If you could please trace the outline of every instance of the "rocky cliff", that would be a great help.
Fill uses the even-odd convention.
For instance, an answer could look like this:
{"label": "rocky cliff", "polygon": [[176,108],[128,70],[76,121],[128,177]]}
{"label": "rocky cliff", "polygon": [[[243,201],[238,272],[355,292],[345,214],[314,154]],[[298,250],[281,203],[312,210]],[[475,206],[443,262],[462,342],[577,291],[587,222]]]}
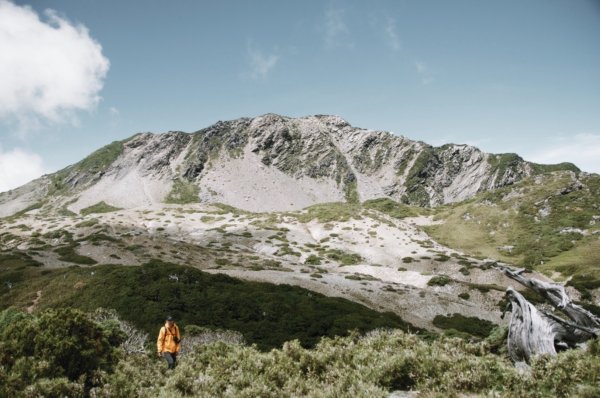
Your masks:
{"label": "rocky cliff", "polygon": [[[282,211],[299,209],[317,203],[339,201],[360,201],[387,196],[402,203],[432,206],[465,200],[480,192],[508,185],[534,174],[545,171],[549,167],[528,163],[515,154],[487,154],[472,146],[451,144],[435,147],[386,132],[369,130],[353,127],[339,117],[319,115],[297,118],[268,114],[259,117],[220,122],[194,133],[172,132],[159,134],[141,133],[123,141],[113,143],[95,152],[83,160],[56,173],[43,177],[15,190],[0,194],[0,216],[6,216],[25,209],[44,206],[75,212],[100,202],[120,208],[130,208],[158,203],[220,202],[251,211]],[[572,164],[562,164],[551,168],[577,170]]]}

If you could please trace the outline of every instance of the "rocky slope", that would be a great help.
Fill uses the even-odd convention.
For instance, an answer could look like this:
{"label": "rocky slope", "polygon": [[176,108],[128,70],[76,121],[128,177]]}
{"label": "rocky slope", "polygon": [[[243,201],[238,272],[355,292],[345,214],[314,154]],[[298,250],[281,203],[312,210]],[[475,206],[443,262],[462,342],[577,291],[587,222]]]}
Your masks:
{"label": "rocky slope", "polygon": [[450,144],[436,147],[385,132],[355,128],[339,117],[318,115],[294,119],[272,114],[252,118],[244,118],[219,123],[194,133],[172,132],[160,134],[142,133],[120,142],[115,142],[97,151],[80,162],[14,190],[0,194],[0,216],[6,216],[31,207],[57,208],[76,213],[101,201],[118,208],[130,208],[161,203],[223,203],[251,211],[278,211],[297,210],[318,203],[341,201],[357,202],[382,197],[388,197],[400,202],[422,206],[433,206],[465,200],[477,193],[508,185],[539,172],[551,169],[577,170],[574,165],[543,166],[530,163],[513,154],[491,155],[471,146]]}
{"label": "rocky slope", "polygon": [[[500,272],[490,267],[489,259],[466,257],[433,241],[420,230],[420,225],[432,223],[430,216],[410,217],[392,216],[372,208],[345,204],[319,205],[299,212],[271,213],[249,213],[224,206],[210,206],[199,204],[166,205],[109,211],[104,208],[83,216],[75,215],[58,217],[45,215],[36,209],[21,216],[0,220],[0,265],[0,300],[25,309],[42,289],[40,305],[44,305],[56,295],[45,286],[35,286],[18,277],[6,261],[24,257],[36,262],[46,271],[55,271],[75,265],[90,266],[97,264],[137,265],[156,260],[197,268],[207,272],[225,274],[245,280],[295,285],[330,296],[345,298],[379,311],[391,311],[417,327],[433,328],[435,316],[457,313],[486,320],[496,324],[502,323],[500,302],[510,281]],[[78,289],[95,279],[93,269],[72,284],[72,289]]]}
{"label": "rocky slope", "polygon": [[[112,143],[73,165],[0,196],[0,302],[28,309],[34,301],[46,306],[51,298],[43,285],[33,286],[6,264],[39,265],[43,272],[79,265],[109,264],[136,265],[157,260],[255,281],[296,285],[331,296],[344,297],[379,311],[391,311],[417,327],[434,328],[445,322],[464,323],[455,314],[497,324],[507,322],[501,318],[505,289],[513,283],[491,265],[497,260],[545,272],[548,277],[572,278],[568,287],[571,296],[595,306],[600,295],[600,273],[597,266],[600,250],[596,223],[599,219],[600,176],[581,173],[572,165],[542,166],[526,162],[514,154],[491,155],[466,145],[431,146],[387,133],[355,128],[336,116],[315,116],[293,119],[272,114],[255,118],[221,122],[195,133],[139,134],[120,142]],[[73,282],[73,290],[87,284],[86,278]]]}

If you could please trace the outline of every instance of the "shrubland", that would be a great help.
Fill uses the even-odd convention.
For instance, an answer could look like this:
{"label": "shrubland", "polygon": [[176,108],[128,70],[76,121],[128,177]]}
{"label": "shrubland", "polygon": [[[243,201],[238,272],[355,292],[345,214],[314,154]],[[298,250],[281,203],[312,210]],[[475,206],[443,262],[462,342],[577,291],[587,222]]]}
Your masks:
{"label": "shrubland", "polygon": [[[565,351],[554,357],[542,356],[535,359],[527,371],[518,370],[498,348],[504,342],[497,332],[479,343],[442,336],[434,339],[422,337],[396,329],[381,329],[362,334],[354,332],[344,337],[324,337],[312,348],[305,348],[296,340],[288,341],[279,348],[264,352],[255,346],[218,337],[196,342],[180,359],[178,367],[170,372],[150,347],[147,354],[126,354],[122,347],[124,336],[117,319],[96,323],[93,316],[74,309],[48,310],[36,315],[27,315],[11,309],[0,312],[0,396],[31,397],[41,396],[144,397],[291,397],[296,396],[319,397],[387,397],[393,390],[418,390],[421,396],[457,396],[467,394],[515,397],[575,396],[592,397],[600,395],[600,339],[593,340],[586,349]],[[190,336],[199,331],[199,327],[190,327]]]}
{"label": "shrubland", "polygon": [[306,347],[314,346],[322,336],[346,335],[353,328],[362,332],[377,328],[390,327],[408,330],[410,326],[394,313],[381,313],[345,299],[329,297],[294,286],[243,281],[220,274],[211,274],[189,267],[166,263],[156,260],[138,266],[102,265],[91,267],[73,267],[49,270],[39,266],[24,253],[5,255],[6,261],[0,269],[0,309],[13,305],[23,308],[28,306],[38,290],[43,290],[44,299],[39,302],[39,308],[73,307],[90,312],[99,307],[115,309],[122,318],[150,335],[154,335],[168,314],[174,315],[182,326],[197,325],[240,331],[247,341],[264,350],[279,347],[287,340],[297,339]]}

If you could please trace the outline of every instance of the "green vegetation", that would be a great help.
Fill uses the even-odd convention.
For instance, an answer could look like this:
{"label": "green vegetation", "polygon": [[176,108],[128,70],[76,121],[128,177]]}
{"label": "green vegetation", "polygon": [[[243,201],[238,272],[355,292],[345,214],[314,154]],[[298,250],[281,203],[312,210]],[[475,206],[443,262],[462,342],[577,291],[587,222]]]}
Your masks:
{"label": "green vegetation", "polygon": [[[221,203],[212,203],[211,206],[215,207],[217,210],[212,213],[220,215],[228,214],[232,214],[233,216],[248,215],[254,214],[249,212],[229,205]],[[219,222],[220,219],[215,220]]]}
{"label": "green vegetation", "polygon": [[[351,328],[363,332],[376,328],[408,328],[406,324],[392,314],[380,314],[344,300],[328,298],[296,287],[244,282],[221,275],[210,275],[194,269],[155,261],[139,267],[95,266],[91,274],[90,268],[43,269],[22,252],[2,252],[0,256],[0,308],[28,306],[37,289],[44,291],[35,316],[9,309],[0,313],[0,396],[113,396],[117,397],[192,396],[324,396],[388,397],[392,390],[418,390],[423,396],[449,396],[472,395],[520,397],[571,396],[597,396],[600,392],[600,339],[591,341],[587,350],[570,350],[553,357],[544,356],[533,360],[530,373],[518,372],[504,352],[506,333],[485,320],[456,314],[434,318],[434,324],[450,335],[471,336],[483,339],[476,342],[442,336],[427,339],[395,329],[377,330],[364,335],[347,332]],[[116,308],[121,317],[149,333],[148,352],[154,353],[154,338],[166,312],[175,314],[187,340],[193,341],[197,324],[208,330],[238,330],[252,346],[243,345],[240,334],[235,343],[216,342],[198,345],[181,358],[177,369],[167,373],[163,362],[151,355],[124,354],[123,335],[114,321],[98,322],[77,310],[43,309],[70,305],[90,312],[99,307]],[[322,272],[309,271],[317,279]]]}
{"label": "green vegetation", "polygon": [[363,206],[368,209],[373,209],[381,212],[395,218],[402,219],[408,217],[414,217],[428,212],[428,209],[419,208],[400,203],[388,198],[377,198],[379,199],[374,199],[363,202]]}
{"label": "green vegetation", "polygon": [[[503,341],[502,329],[482,342],[468,342],[460,339],[444,337],[431,341],[397,330],[378,330],[363,336],[355,333],[345,337],[323,338],[313,349],[306,349],[297,341],[286,342],[281,348],[263,352],[252,346],[244,345],[237,341],[229,343],[218,340],[208,344],[199,343],[179,359],[179,367],[166,373],[164,363],[154,356],[142,355],[114,355],[125,351],[122,347],[111,351],[103,349],[111,337],[116,347],[122,337],[109,324],[98,324],[73,311],[63,313],[67,326],[80,322],[102,342],[89,350],[81,349],[83,359],[92,353],[103,360],[98,364],[88,361],[81,380],[70,380],[52,372],[55,368],[42,366],[48,355],[42,350],[26,357],[31,367],[6,366],[12,358],[0,355],[0,380],[9,380],[0,384],[0,395],[21,397],[38,396],[81,396],[85,390],[98,397],[135,397],[139,398],[196,396],[203,397],[328,397],[386,398],[395,390],[417,390],[421,396],[490,396],[523,397],[572,396],[591,397],[600,395],[600,361],[596,358],[600,353],[600,340],[592,341],[587,350],[570,350],[553,357],[543,356],[534,360],[528,373],[517,370],[505,355],[497,354],[497,341]],[[24,321],[29,324],[44,318],[43,342],[50,342],[64,338],[62,325],[46,320],[53,315],[44,313],[38,319]],[[69,355],[73,348],[85,348],[92,333],[82,332],[83,336],[73,340],[74,346],[52,344],[52,352]],[[0,312],[0,330],[4,318],[27,317],[19,314]],[[184,328],[184,338],[195,339],[195,329],[190,325],[190,333]],[[80,360],[76,355],[71,355],[75,363]],[[96,376],[87,383],[90,373]]]}
{"label": "green vegetation", "polygon": [[298,257],[302,256],[301,255],[301,253],[294,250],[292,248],[288,243],[284,243],[276,246],[280,247],[279,248],[275,254],[275,255],[280,256],[290,255]]}
{"label": "green vegetation", "polygon": [[59,209],[57,213],[59,216],[68,217],[76,217],[77,215],[78,214],[70,210],[65,206],[63,206],[63,207]]}
{"label": "green vegetation", "polygon": [[590,288],[579,284],[577,280],[587,280],[592,287],[600,284],[600,269],[597,265],[600,260],[600,240],[592,233],[600,228],[600,175],[578,175],[579,182],[574,182],[575,176],[570,172],[563,171],[540,175],[494,191],[480,194],[473,199],[441,209],[436,217],[445,220],[443,224],[426,227],[426,232],[439,242],[474,256],[488,257],[551,274],[556,270],[565,276],[577,276],[572,284],[585,293]]}
{"label": "green vegetation", "polygon": [[319,265],[321,264],[321,260],[320,257],[313,254],[310,254],[306,259],[304,263],[310,265]]}
{"label": "green vegetation", "polygon": [[539,270],[548,272],[557,271],[562,273],[566,276],[573,276],[567,284],[574,287],[584,295],[589,298],[589,289],[595,289],[600,287],[600,249],[600,239],[587,237],[578,242],[577,246],[570,250],[562,253],[551,259],[543,265],[538,266]]}
{"label": "green vegetation", "polygon": [[445,275],[437,275],[433,277],[427,282],[428,287],[429,286],[444,286],[452,282],[452,279]]}
{"label": "green vegetation", "polygon": [[0,382],[0,396],[11,396],[20,391],[25,393],[21,396],[63,396],[67,394],[71,396],[82,395],[97,384],[98,371],[111,371],[119,358],[120,351],[116,348],[126,337],[116,324],[98,324],[83,313],[72,309],[47,310],[38,317],[28,315],[12,310],[7,310],[0,313]]}
{"label": "green vegetation", "polygon": [[110,144],[94,152],[73,166],[79,171],[84,172],[97,173],[105,170],[123,153],[124,147],[123,143],[127,141],[115,141]]}
{"label": "green vegetation", "polygon": [[199,202],[199,190],[198,186],[193,183],[182,178],[177,178],[179,179],[174,180],[171,190],[165,199],[165,203],[176,204],[182,204],[195,203]]}
{"label": "green vegetation", "polygon": [[35,260],[30,256],[25,253],[21,252],[0,252],[0,264],[3,270],[9,270],[13,268],[19,269],[23,269],[23,267],[38,267],[42,265],[42,264]]}
{"label": "green vegetation", "polygon": [[452,329],[461,332],[469,334],[474,336],[483,338],[487,337],[496,326],[492,322],[475,317],[467,317],[456,313],[449,316],[438,315],[434,318],[433,323],[437,328],[448,330]]}
{"label": "green vegetation", "polygon": [[432,146],[424,146],[418,154],[412,166],[408,172],[405,183],[406,189],[406,193],[402,198],[402,203],[411,204],[426,207],[430,205],[429,195],[425,188],[425,184],[426,180],[429,176],[428,171],[429,166],[438,162],[436,152]]}
{"label": "green vegetation", "polygon": [[409,164],[413,157],[414,157],[415,153],[414,149],[410,148],[403,154],[403,156],[400,162],[396,171],[396,175],[399,176],[405,175],[404,174]]}
{"label": "green vegetation", "polygon": [[116,141],[94,152],[79,162],[73,165],[59,171],[52,176],[52,182],[49,188],[49,195],[62,193],[69,188],[65,181],[69,176],[77,174],[89,174],[91,178],[102,173],[123,153],[125,141]]}
{"label": "green vegetation", "polygon": [[230,260],[226,258],[216,258],[215,260],[215,264],[221,266],[223,266],[231,264]]}
{"label": "green vegetation", "polygon": [[45,203],[45,202],[41,201],[33,204],[29,206],[24,209],[19,211],[12,215],[4,218],[6,220],[10,222],[20,218],[28,212],[34,210],[42,208]]}
{"label": "green vegetation", "polygon": [[80,228],[86,227],[90,227],[95,225],[99,223],[99,220],[95,218],[91,218],[93,219],[86,220],[76,224],[75,227]]}
{"label": "green vegetation", "polygon": [[328,258],[334,260],[344,265],[352,265],[360,263],[363,259],[359,254],[355,253],[345,252],[338,249],[330,249],[326,251],[325,250],[324,255]]}
{"label": "green vegetation", "polygon": [[539,164],[533,163],[532,165],[535,172],[539,174],[552,172],[559,171],[571,171],[575,173],[579,173],[582,171],[578,167],[571,163],[567,162],[556,164]]}
{"label": "green vegetation", "polygon": [[412,263],[414,260],[414,258],[409,256],[405,257],[403,257],[402,260],[403,263]]}
{"label": "green vegetation", "polygon": [[306,223],[315,219],[323,223],[338,221],[342,222],[351,220],[352,219],[360,219],[361,208],[360,205],[354,203],[334,202],[332,203],[324,203],[311,206],[298,213],[287,213],[286,215],[294,216],[301,222]]}
{"label": "green vegetation", "polygon": [[345,196],[346,201],[351,204],[359,204],[360,202],[360,198],[357,189],[357,185],[356,181],[352,181],[352,182],[347,183],[344,188]]}
{"label": "green vegetation", "polygon": [[449,260],[450,258],[450,257],[444,254],[439,253],[435,256],[434,260],[440,262],[445,262]]}
{"label": "green vegetation", "polygon": [[[255,343],[261,349],[268,349],[279,346],[288,339],[299,339],[304,346],[313,346],[321,336],[347,335],[349,330],[365,331],[380,327],[391,327],[405,329],[409,326],[397,316],[390,313],[379,313],[345,299],[327,297],[298,287],[241,281],[224,275],[213,275],[188,267],[154,261],[138,267],[124,267],[116,265],[100,265],[93,268],[93,275],[88,268],[71,268],[56,270],[49,274],[43,275],[38,268],[30,267],[23,268],[19,262],[8,268],[3,266],[0,271],[0,309],[11,305],[26,306],[37,290],[43,290],[43,299],[39,304],[40,308],[69,307],[92,311],[99,307],[116,309],[123,319],[153,335],[167,313],[174,315],[181,326],[192,324],[215,328],[224,328],[242,332],[249,343]],[[6,287],[4,281],[11,281],[11,288]]]}
{"label": "green vegetation", "polygon": [[97,264],[97,261],[89,257],[79,254],[75,251],[76,245],[68,245],[54,249],[54,253],[55,252],[60,255],[58,260],[62,261],[85,265],[92,265]]}
{"label": "green vegetation", "polygon": [[81,209],[80,212],[81,215],[86,216],[90,214],[112,212],[117,211],[122,209],[107,204],[103,201],[102,201],[86,208]]}
{"label": "green vegetation", "polygon": [[503,178],[508,169],[514,170],[524,161],[521,157],[514,153],[505,153],[501,154],[490,155],[488,159],[488,163],[492,166],[492,173],[496,174],[499,179]]}
{"label": "green vegetation", "polygon": [[380,281],[380,279],[367,274],[357,273],[353,273],[355,274],[343,276],[345,277],[344,278],[349,280],[366,281]]}

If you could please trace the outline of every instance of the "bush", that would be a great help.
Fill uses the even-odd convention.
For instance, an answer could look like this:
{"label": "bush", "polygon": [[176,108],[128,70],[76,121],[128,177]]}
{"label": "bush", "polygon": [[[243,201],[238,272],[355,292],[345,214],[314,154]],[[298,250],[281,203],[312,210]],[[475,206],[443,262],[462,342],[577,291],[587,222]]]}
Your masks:
{"label": "bush", "polygon": [[[490,352],[490,342],[470,343],[459,339],[443,337],[430,341],[396,330],[378,330],[363,336],[355,334],[345,337],[325,338],[313,349],[304,349],[297,340],[288,342],[281,348],[262,353],[254,347],[226,344],[221,342],[197,346],[187,357],[183,357],[175,370],[166,376],[162,374],[163,367],[144,357],[129,357],[118,366],[114,374],[108,376],[105,385],[94,390],[95,396],[135,396],[139,397],[164,396],[288,397],[292,396],[315,397],[331,396],[344,397],[389,397],[392,390],[418,390],[422,396],[497,396],[520,397],[575,396],[597,396],[600,371],[600,363],[591,351],[574,350],[562,353],[554,357],[541,357],[532,363],[531,375],[521,374],[505,355],[497,355]],[[506,328],[494,332],[494,339],[503,340]]]}
{"label": "bush", "polygon": [[212,275],[189,267],[154,261],[138,267],[124,267],[116,265],[100,265],[95,267],[93,278],[83,269],[71,271],[87,284],[80,290],[70,289],[68,295],[56,304],[79,308],[85,311],[92,311],[98,307],[116,309],[122,318],[152,336],[157,334],[166,314],[173,314],[181,327],[191,324],[202,325],[206,327],[241,331],[250,343],[255,343],[262,349],[269,349],[280,346],[289,339],[298,339],[307,347],[314,346],[321,336],[347,335],[349,330],[367,331],[379,327],[407,328],[408,324],[393,313],[380,313],[345,299],[329,297],[294,286],[241,281],[224,275]]}
{"label": "bush", "polygon": [[[110,371],[116,363],[119,357],[116,347],[123,341],[124,336],[118,329],[102,326],[92,320],[82,312],[74,309],[60,309],[43,312],[39,317],[28,316],[10,324],[3,329],[0,335],[2,343],[0,358],[0,364],[6,371],[5,392],[18,391],[29,385],[33,385],[33,390],[46,392],[71,390],[79,388],[70,382],[83,382],[87,390],[93,385],[96,373],[101,370]],[[59,379],[66,378],[62,381],[43,381],[43,379]],[[4,392],[0,390],[0,397]]]}
{"label": "bush", "polygon": [[458,297],[465,300],[469,300],[470,298],[470,294],[466,292],[458,294]]}
{"label": "bush", "polygon": [[26,397],[80,397],[85,395],[85,386],[81,383],[71,381],[64,377],[62,378],[54,378],[52,379],[44,378],[37,380],[32,384],[26,387],[22,395]]}
{"label": "bush", "polygon": [[329,258],[335,261],[339,262],[343,265],[354,265],[360,263],[363,259],[358,253],[345,252],[338,249],[330,249],[324,254]]}
{"label": "bush", "polygon": [[220,329],[213,329],[204,327],[200,327],[196,325],[187,325],[183,331],[180,352],[180,356],[186,356],[193,352],[197,346],[220,342],[228,344],[240,345],[244,345],[246,341],[242,333],[236,331]]}
{"label": "bush", "polygon": [[427,285],[432,286],[444,286],[452,281],[448,276],[444,275],[437,275],[433,277],[427,282]]}
{"label": "bush", "polygon": [[313,254],[312,254],[308,256],[305,261],[305,264],[314,265],[319,265],[321,264],[321,260],[320,257]]}
{"label": "bush", "polygon": [[466,317],[460,314],[456,313],[449,316],[439,315],[436,316],[433,321],[434,326],[446,330],[453,329],[460,332],[467,333],[474,336],[481,337],[487,337],[496,325],[492,322],[475,317]]}

